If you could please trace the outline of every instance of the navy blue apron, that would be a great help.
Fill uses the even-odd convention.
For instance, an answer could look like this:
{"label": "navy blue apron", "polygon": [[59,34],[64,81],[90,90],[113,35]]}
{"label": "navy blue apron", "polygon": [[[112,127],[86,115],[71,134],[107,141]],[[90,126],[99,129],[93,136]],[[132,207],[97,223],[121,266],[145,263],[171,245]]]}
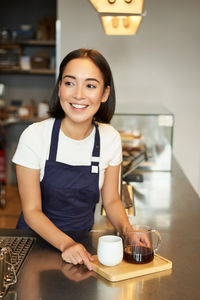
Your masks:
{"label": "navy blue apron", "polygon": [[[58,143],[61,119],[56,119],[53,126],[50,149],[49,160],[46,161],[44,175],[43,179],[40,184],[41,185],[42,203],[42,210],[47,217],[60,229],[65,232],[70,231],[90,231],[94,222],[94,212],[96,204],[99,200],[99,167],[100,145],[100,137],[97,123],[94,123],[95,127],[95,137],[93,150],[92,152],[91,165],[85,166],[74,166],[59,162],[56,161]],[[24,220],[23,213],[21,213],[17,226],[19,228],[29,229],[29,227]]]}

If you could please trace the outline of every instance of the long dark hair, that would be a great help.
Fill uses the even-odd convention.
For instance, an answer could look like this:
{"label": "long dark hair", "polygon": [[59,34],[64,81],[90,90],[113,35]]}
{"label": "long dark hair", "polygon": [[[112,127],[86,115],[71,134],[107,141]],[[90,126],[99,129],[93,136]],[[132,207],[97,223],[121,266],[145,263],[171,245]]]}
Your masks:
{"label": "long dark hair", "polygon": [[64,118],[65,114],[60,104],[60,100],[58,94],[59,89],[59,85],[62,80],[63,73],[66,66],[72,59],[81,58],[86,57],[91,59],[94,64],[98,67],[102,74],[104,82],[104,88],[110,85],[110,93],[108,99],[105,103],[101,103],[99,109],[94,116],[94,120],[105,123],[109,123],[114,113],[115,109],[115,92],[113,78],[111,70],[109,65],[104,56],[97,51],[92,49],[86,49],[82,48],[73,51],[68,54],[62,61],[60,65],[59,74],[52,96],[50,100],[50,105],[49,116],[56,118]]}

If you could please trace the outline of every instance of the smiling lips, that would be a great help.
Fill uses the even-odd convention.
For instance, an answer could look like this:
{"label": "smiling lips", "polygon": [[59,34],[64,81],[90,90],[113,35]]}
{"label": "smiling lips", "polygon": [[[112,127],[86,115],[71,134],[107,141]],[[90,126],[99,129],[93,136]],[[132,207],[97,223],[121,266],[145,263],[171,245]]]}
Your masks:
{"label": "smiling lips", "polygon": [[84,105],[76,104],[71,103],[71,106],[77,109],[81,109],[89,107],[87,106],[89,105]]}

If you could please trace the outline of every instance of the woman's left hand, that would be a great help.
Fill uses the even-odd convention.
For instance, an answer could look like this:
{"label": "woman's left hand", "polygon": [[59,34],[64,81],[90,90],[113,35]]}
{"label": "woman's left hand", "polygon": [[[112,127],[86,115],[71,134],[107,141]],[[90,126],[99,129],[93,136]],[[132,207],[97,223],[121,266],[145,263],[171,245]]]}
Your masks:
{"label": "woman's left hand", "polygon": [[125,239],[126,243],[131,244],[136,244],[141,246],[150,247],[150,242],[147,234],[144,232],[130,231],[132,232],[127,232],[125,235]]}

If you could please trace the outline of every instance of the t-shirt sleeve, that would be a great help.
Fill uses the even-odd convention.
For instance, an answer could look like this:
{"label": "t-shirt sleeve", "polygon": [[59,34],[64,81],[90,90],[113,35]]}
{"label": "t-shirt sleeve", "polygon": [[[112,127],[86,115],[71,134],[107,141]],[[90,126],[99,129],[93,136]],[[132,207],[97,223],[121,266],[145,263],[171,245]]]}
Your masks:
{"label": "t-shirt sleeve", "polygon": [[121,164],[122,160],[122,146],[120,134],[115,130],[113,136],[112,140],[111,138],[110,153],[110,158],[109,165],[114,166]]}
{"label": "t-shirt sleeve", "polygon": [[41,147],[38,140],[37,136],[37,132],[36,127],[35,129],[33,125],[31,125],[25,129],[21,135],[18,143],[17,148],[12,160],[13,163],[18,164],[25,167],[36,169],[40,169],[40,162],[39,155]]}

